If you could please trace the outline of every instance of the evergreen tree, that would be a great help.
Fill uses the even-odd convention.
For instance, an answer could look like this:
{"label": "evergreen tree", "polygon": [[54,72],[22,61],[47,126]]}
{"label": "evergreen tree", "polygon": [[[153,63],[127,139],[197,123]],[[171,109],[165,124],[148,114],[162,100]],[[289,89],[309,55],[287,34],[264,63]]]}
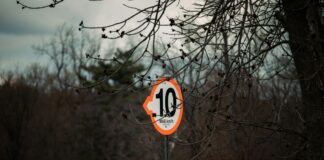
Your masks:
{"label": "evergreen tree", "polygon": [[135,80],[133,75],[138,74],[145,70],[142,64],[135,63],[133,59],[129,58],[131,57],[130,52],[117,49],[115,56],[111,59],[113,60],[108,62],[106,61],[99,61],[95,64],[87,66],[81,66],[85,71],[91,75],[91,80],[86,80],[85,85],[93,85],[98,92],[113,92],[118,89],[124,88],[133,84]]}

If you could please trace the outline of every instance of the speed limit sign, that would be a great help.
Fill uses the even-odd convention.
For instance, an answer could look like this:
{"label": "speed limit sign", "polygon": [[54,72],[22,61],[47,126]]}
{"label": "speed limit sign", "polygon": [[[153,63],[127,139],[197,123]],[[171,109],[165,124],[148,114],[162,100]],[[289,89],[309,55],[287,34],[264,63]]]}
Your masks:
{"label": "speed limit sign", "polygon": [[176,131],[181,121],[183,112],[183,101],[182,94],[180,88],[175,80],[166,78],[163,77],[156,81],[150,95],[145,101],[143,106],[147,114],[149,115],[156,130],[163,135],[169,135]]}

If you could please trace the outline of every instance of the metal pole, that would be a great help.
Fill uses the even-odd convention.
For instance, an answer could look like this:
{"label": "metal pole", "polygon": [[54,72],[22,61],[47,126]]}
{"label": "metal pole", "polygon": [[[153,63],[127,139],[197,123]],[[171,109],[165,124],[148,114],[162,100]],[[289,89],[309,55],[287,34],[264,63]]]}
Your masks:
{"label": "metal pole", "polygon": [[165,160],[169,160],[169,138],[166,134],[165,139]]}

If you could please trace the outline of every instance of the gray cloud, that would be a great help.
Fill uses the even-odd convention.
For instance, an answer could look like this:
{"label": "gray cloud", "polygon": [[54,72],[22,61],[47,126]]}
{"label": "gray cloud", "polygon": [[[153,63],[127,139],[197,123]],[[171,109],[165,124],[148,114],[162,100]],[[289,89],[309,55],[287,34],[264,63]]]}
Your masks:
{"label": "gray cloud", "polygon": [[[119,21],[134,13],[134,10],[127,9],[123,4],[124,3],[143,7],[149,5],[149,2],[153,3],[153,1],[147,0],[138,0],[134,1],[122,0],[105,0],[96,2],[92,2],[88,0],[66,0],[61,4],[52,9],[50,8],[38,10],[30,10],[26,9],[22,10],[19,5],[17,5],[15,0],[1,0],[0,9],[0,70],[14,68],[17,64],[22,65],[22,68],[28,64],[41,61],[33,52],[31,45],[40,43],[42,39],[48,39],[55,31],[58,26],[64,24],[68,26],[73,26],[76,30],[81,19],[88,25],[94,26],[111,24]],[[38,4],[41,3],[51,2],[53,0],[20,0],[21,2]]]}
{"label": "gray cloud", "polygon": [[[18,6],[14,0],[4,0],[0,6],[0,34],[14,34],[23,35],[44,34],[48,34],[53,32],[54,28],[62,22],[59,18],[56,18],[57,14],[53,14],[53,11],[39,10],[22,10],[19,5]],[[70,21],[64,17],[66,21]]]}
{"label": "gray cloud", "polygon": [[4,24],[1,24],[0,27],[0,34],[16,34],[20,35],[29,34],[46,34],[50,33],[51,30],[47,28],[43,27],[35,27],[33,24],[20,22],[14,21],[10,21],[10,20],[8,21],[4,21]]}

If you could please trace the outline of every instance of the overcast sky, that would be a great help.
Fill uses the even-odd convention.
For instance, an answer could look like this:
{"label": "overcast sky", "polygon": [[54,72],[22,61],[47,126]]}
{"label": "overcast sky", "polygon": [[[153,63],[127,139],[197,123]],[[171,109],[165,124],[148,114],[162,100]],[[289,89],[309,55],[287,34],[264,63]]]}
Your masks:
{"label": "overcast sky", "polygon": [[[44,62],[43,58],[33,53],[31,46],[37,44],[39,44],[44,40],[48,39],[54,32],[58,26],[64,24],[78,28],[78,25],[82,19],[88,24],[98,25],[103,24],[110,24],[118,21],[132,14],[134,11],[130,10],[123,6],[123,2],[134,5],[142,5],[149,1],[137,1],[137,2],[122,0],[105,0],[101,1],[75,0],[66,0],[52,9],[50,8],[38,10],[32,10],[26,9],[22,10],[20,6],[16,4],[16,0],[1,0],[0,5],[0,70],[6,70],[13,69],[18,66],[20,70],[35,62],[40,63]],[[46,3],[46,0],[21,0],[21,2],[32,5]],[[49,3],[51,0],[47,0]]]}
{"label": "overcast sky", "polygon": [[[33,63],[44,63],[44,57],[34,54],[31,46],[34,45],[41,44],[45,40],[51,37],[59,25],[65,24],[68,26],[72,26],[77,30],[80,21],[83,20],[86,24],[95,26],[111,24],[119,21],[133,14],[135,11],[127,8],[122,4],[127,4],[141,8],[157,2],[153,0],[104,0],[100,1],[78,0],[67,0],[53,8],[49,8],[37,10],[32,10],[26,9],[22,10],[20,6],[16,4],[16,0],[1,0],[0,5],[0,71],[13,69],[18,66],[21,71],[27,66]],[[20,0],[21,3],[32,5],[39,5],[51,3],[53,0]],[[167,12],[167,16],[178,14],[179,10],[171,9]],[[181,6],[187,6],[196,0],[186,0],[181,2]]]}

